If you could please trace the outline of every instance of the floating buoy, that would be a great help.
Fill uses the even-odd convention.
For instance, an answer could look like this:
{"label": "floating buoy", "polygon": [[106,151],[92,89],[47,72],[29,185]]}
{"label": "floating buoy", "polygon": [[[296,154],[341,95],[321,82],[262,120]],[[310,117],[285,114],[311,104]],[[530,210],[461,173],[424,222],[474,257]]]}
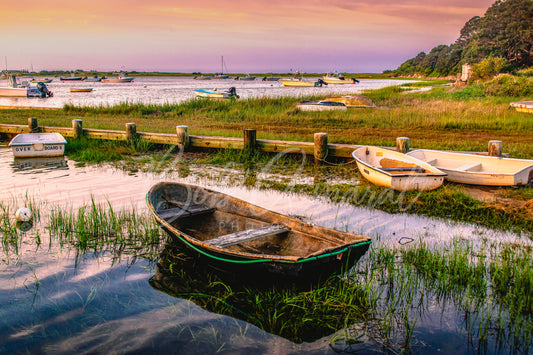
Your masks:
{"label": "floating buoy", "polygon": [[15,213],[15,217],[17,221],[22,222],[27,222],[31,220],[32,214],[31,216],[31,211],[29,208],[25,207],[21,208],[19,208]]}

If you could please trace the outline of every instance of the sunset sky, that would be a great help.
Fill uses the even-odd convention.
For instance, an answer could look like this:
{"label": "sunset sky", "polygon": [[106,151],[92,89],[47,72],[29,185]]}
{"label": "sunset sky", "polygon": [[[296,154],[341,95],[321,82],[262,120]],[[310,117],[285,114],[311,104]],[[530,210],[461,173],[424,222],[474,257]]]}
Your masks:
{"label": "sunset sky", "polygon": [[45,0],[0,0],[2,12],[0,46],[0,68],[46,70],[119,70],[132,71],[211,72],[220,71],[222,55],[228,72],[288,72],[292,69],[304,72],[323,72],[336,70],[342,72],[378,72],[395,68],[421,51],[429,52],[436,44],[453,44],[465,22],[475,15],[482,16],[494,0],[448,0],[444,2],[417,0],[398,1],[386,0],[218,0],[187,0]]}

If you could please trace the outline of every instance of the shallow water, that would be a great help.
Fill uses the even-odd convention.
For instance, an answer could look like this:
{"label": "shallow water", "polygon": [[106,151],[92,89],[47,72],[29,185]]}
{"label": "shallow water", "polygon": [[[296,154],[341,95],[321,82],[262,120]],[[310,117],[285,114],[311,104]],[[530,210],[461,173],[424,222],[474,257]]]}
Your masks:
{"label": "shallow water", "polygon": [[[118,260],[106,251],[78,256],[70,246],[60,246],[48,240],[48,235],[43,232],[40,246],[36,246],[35,235],[28,234],[20,244],[18,253],[2,254],[0,265],[0,352],[61,353],[127,353],[213,353],[218,351],[232,353],[336,353],[329,345],[330,336],[308,343],[296,344],[279,336],[267,333],[244,321],[206,311],[189,301],[167,295],[152,288],[147,281],[155,272],[155,264],[147,259],[124,255]],[[110,166],[79,166],[69,159],[53,159],[35,163],[14,161],[10,149],[0,147],[0,201],[21,207],[26,199],[33,198],[39,205],[44,216],[47,208],[88,205],[93,198],[96,202],[109,202],[116,208],[147,210],[144,199],[149,187],[160,181],[178,181],[196,184],[218,190],[281,213],[293,215],[323,226],[374,237],[373,248],[383,244],[398,246],[423,240],[431,244],[448,243],[456,236],[477,241],[482,236],[490,240],[532,244],[530,240],[513,233],[490,230],[486,228],[407,214],[392,215],[373,209],[333,203],[319,198],[275,191],[265,191],[229,183],[230,176],[235,182],[235,172],[213,181],[194,173],[182,179],[176,173],[157,174],[149,172],[130,173]],[[430,305],[415,330],[416,343],[412,350],[416,353],[431,351],[476,352],[476,346],[469,346],[468,336],[462,328],[461,312]],[[368,337],[365,342],[355,348],[362,353],[383,352],[381,345]]]}
{"label": "shallow water", "polygon": [[[241,81],[229,79],[204,81],[200,80],[195,80],[190,77],[135,77],[134,81],[130,83],[72,82],[63,82],[55,77],[51,83],[46,84],[48,89],[53,92],[54,96],[50,98],[14,98],[0,97],[0,106],[17,106],[50,107],[59,108],[66,104],[71,104],[79,106],[104,106],[127,102],[132,103],[157,104],[178,103],[195,98],[194,89],[203,89],[223,91],[231,87],[235,87],[239,96],[244,99],[249,98],[267,97],[320,95],[357,94],[365,90],[371,90],[409,82],[404,80],[366,79],[361,79],[359,84],[351,85],[329,85],[325,87],[285,87],[279,82],[264,82],[260,80],[250,81]],[[72,93],[69,88],[93,88],[92,92]],[[6,86],[6,80],[0,80],[0,86]]]}

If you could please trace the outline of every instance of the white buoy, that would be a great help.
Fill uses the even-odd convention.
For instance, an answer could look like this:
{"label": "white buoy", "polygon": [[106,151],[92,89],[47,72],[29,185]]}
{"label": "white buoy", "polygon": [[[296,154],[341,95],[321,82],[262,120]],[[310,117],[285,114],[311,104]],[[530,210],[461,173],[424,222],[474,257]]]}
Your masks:
{"label": "white buoy", "polygon": [[17,221],[24,222],[29,222],[27,221],[31,220],[31,211],[29,208],[25,207],[21,208],[19,208],[15,213],[15,217]]}

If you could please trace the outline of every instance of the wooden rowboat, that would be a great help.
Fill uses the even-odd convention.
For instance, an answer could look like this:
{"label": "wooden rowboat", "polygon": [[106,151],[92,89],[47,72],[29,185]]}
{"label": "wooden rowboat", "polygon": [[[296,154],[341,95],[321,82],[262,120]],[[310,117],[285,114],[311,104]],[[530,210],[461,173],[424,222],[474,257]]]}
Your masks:
{"label": "wooden rowboat", "polygon": [[409,152],[408,155],[423,161],[439,169],[447,174],[446,179],[454,182],[468,184],[491,186],[513,186],[524,185],[533,182],[533,160],[507,158],[461,153],[420,149]]}
{"label": "wooden rowboat", "polygon": [[306,222],[264,209],[228,195],[201,187],[184,184],[163,182],[152,187],[146,196],[149,208],[159,224],[174,238],[185,246],[191,254],[204,259],[207,264],[219,270],[250,275],[266,274],[307,279],[313,279],[337,273],[354,264],[367,250],[371,242],[371,238],[317,226]]}
{"label": "wooden rowboat", "polygon": [[435,189],[442,185],[446,173],[443,172],[427,163],[405,154],[384,148],[370,146],[366,146],[353,151],[352,155],[356,161],[360,174],[376,185],[391,188],[395,190],[402,191],[418,190],[422,191]]}

